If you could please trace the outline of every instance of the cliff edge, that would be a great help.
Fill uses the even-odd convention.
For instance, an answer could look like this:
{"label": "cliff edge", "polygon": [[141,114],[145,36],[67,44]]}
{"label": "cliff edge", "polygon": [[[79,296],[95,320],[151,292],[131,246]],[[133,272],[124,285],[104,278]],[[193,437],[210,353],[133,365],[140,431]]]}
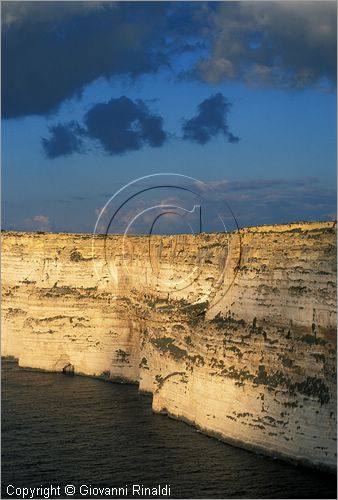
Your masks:
{"label": "cliff edge", "polygon": [[330,470],[336,469],[336,225],[331,221],[245,228],[236,233],[165,236],[100,236],[69,234],[2,232],[2,355],[17,357],[20,366],[53,371],[72,370],[76,373],[137,382],[141,391],[152,393],[154,411],[167,413],[192,424],[209,434],[243,447],[296,462]]}

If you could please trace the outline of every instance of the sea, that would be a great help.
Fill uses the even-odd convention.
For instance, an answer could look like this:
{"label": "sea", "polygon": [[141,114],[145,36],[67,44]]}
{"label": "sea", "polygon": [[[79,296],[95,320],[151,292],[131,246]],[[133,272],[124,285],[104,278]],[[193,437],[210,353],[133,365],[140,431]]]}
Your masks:
{"label": "sea", "polygon": [[2,360],[2,498],[253,498],[337,498],[337,479],[335,475],[288,463],[235,447],[205,435],[187,424],[152,412],[150,397],[139,393],[136,385],[112,383],[95,378],[42,372],[19,368],[15,361]]}

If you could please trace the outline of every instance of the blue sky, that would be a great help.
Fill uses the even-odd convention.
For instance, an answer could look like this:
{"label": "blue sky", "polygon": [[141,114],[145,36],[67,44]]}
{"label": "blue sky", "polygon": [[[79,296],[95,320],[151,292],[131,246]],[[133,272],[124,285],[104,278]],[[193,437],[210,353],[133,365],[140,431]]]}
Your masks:
{"label": "blue sky", "polygon": [[[2,223],[4,229],[92,232],[100,210],[117,190],[134,179],[153,174],[172,172],[199,179],[212,189],[211,201],[219,211],[228,203],[240,226],[308,220],[335,219],[336,149],[336,2],[236,2],[149,2],[2,2]],[[124,215],[124,220],[148,204],[169,201],[190,204],[175,192],[157,192],[155,197],[136,197]],[[212,214],[206,210],[205,230],[216,230]],[[168,219],[163,232],[181,230]]]}

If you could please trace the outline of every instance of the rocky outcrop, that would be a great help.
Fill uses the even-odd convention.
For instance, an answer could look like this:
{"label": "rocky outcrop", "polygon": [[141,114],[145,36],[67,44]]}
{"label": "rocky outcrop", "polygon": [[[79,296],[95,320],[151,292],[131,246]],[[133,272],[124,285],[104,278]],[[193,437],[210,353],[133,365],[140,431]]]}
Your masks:
{"label": "rocky outcrop", "polygon": [[333,470],[336,463],[336,249],[335,223],[320,222],[246,228],[236,233],[142,237],[124,236],[94,237],[86,235],[2,232],[2,355],[17,357],[20,366],[93,375],[116,380],[127,380],[139,383],[140,390],[153,393],[153,411],[166,413],[195,425],[205,432],[237,445],[297,462]]}

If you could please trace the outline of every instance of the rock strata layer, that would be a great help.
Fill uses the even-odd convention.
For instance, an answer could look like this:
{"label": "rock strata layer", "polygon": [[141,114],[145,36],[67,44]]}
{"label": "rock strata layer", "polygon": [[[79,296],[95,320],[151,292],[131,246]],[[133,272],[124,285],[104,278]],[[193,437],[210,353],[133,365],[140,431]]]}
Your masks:
{"label": "rock strata layer", "polygon": [[2,232],[2,355],[18,358],[20,366],[53,371],[67,371],[138,383],[141,391],[152,393],[153,410],[170,414],[230,443],[271,455],[329,470],[336,468],[336,228],[333,222],[319,222],[245,228],[236,233],[166,236],[114,236],[94,238],[90,235]]}

